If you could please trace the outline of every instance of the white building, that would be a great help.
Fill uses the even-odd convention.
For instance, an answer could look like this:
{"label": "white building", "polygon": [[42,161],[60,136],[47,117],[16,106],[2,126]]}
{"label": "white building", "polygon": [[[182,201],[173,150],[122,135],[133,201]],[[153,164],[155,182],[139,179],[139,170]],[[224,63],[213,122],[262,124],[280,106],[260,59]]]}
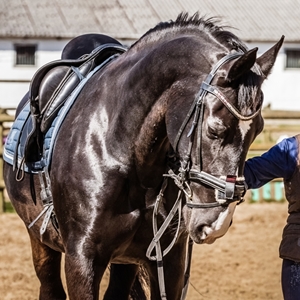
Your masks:
{"label": "white building", "polygon": [[285,34],[285,42],[280,52],[272,74],[264,84],[263,88],[265,96],[264,105],[271,105],[271,109],[292,110],[300,110],[300,0],[266,0],[262,1],[254,0],[147,0],[125,0],[121,1],[113,0],[58,0],[54,1],[42,0],[0,0],[0,107],[15,107],[29,88],[30,81],[37,69],[47,62],[58,59],[65,44],[72,38],[80,34],[95,32],[107,34],[126,44],[130,44],[159,22],[175,19],[181,11],[186,11],[192,14],[199,11],[200,15],[207,17],[218,16],[221,20],[220,25],[232,26],[231,30],[252,48],[258,46],[260,54],[267,50]]}

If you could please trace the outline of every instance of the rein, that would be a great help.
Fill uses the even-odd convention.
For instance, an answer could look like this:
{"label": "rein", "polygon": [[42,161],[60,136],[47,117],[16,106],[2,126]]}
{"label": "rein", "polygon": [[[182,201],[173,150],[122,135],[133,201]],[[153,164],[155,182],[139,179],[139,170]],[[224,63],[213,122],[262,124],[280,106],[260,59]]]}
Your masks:
{"label": "rein", "polygon": [[[183,132],[193,115],[192,125],[188,133],[189,141],[187,154],[180,163],[179,171],[177,175],[170,167],[167,174],[162,175],[165,177],[160,191],[157,197],[153,213],[153,232],[154,236],[147,250],[146,255],[148,259],[157,262],[158,277],[161,300],[167,300],[164,277],[163,264],[163,257],[171,250],[177,239],[179,234],[181,218],[183,196],[185,196],[187,207],[192,208],[204,209],[222,206],[227,206],[233,202],[241,203],[246,189],[244,180],[237,181],[236,176],[231,175],[223,176],[219,178],[201,170],[201,149],[202,129],[204,106],[204,99],[208,92],[216,96],[236,118],[243,121],[251,120],[259,114],[261,106],[257,111],[250,115],[245,116],[234,106],[228,101],[225,95],[214,86],[210,84],[219,68],[228,61],[241,57],[243,54],[242,52],[228,54],[218,61],[201,85],[200,90],[188,113],[181,126],[175,139],[175,152],[177,152],[178,144]],[[167,186],[168,178],[173,179],[178,189],[178,193],[177,198],[170,212],[159,229],[157,225],[158,208],[162,201],[164,192]],[[189,185],[190,181],[199,182],[209,186],[218,191],[218,197],[217,201],[210,203],[192,203],[193,193]],[[178,215],[177,228],[173,239],[167,248],[162,251],[160,243],[160,239],[168,227],[177,212]],[[191,238],[189,239],[187,250],[184,286],[182,291],[181,300],[185,300],[188,287],[191,261],[193,242]],[[196,161],[196,165],[200,166],[200,171],[190,169],[191,155],[194,138],[195,129],[197,129]],[[150,255],[155,247],[156,256]]]}

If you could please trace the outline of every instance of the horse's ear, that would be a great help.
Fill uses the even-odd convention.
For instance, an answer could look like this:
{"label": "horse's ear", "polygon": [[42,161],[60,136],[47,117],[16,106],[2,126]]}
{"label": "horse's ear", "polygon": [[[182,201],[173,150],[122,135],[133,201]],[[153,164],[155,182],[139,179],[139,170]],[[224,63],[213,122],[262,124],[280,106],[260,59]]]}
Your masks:
{"label": "horse's ear", "polygon": [[252,68],[256,60],[256,57],[258,48],[255,48],[247,52],[234,62],[227,74],[226,80],[230,82],[237,79]]}
{"label": "horse's ear", "polygon": [[256,62],[260,67],[262,72],[266,79],[268,75],[269,75],[274,64],[279,51],[282,45],[284,40],[284,36],[282,36],[280,40],[272,47],[263,54],[258,58],[257,58]]}

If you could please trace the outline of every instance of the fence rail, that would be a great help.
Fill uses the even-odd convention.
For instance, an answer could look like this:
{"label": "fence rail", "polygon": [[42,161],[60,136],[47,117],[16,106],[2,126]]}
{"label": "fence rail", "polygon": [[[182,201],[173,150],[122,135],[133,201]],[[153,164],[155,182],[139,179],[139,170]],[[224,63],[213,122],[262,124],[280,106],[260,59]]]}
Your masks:
{"label": "fence rail", "polygon": [[287,136],[292,136],[300,133],[300,111],[291,111],[275,110],[265,109],[261,112],[264,119],[264,127],[263,131],[259,134],[251,146],[248,155],[250,157],[261,154],[274,145],[280,139]]}

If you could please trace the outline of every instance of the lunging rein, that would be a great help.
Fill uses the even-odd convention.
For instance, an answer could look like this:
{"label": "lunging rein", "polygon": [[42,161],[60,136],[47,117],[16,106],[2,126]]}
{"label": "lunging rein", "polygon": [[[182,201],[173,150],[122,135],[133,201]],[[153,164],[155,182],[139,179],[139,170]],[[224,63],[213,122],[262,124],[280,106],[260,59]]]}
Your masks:
{"label": "lunging rein", "polygon": [[[227,175],[220,178],[202,171],[201,158],[202,125],[203,121],[204,105],[204,100],[207,94],[210,93],[220,100],[223,104],[238,120],[247,121],[256,117],[260,113],[261,105],[252,115],[244,115],[234,106],[230,103],[225,95],[216,87],[210,84],[219,68],[227,62],[240,57],[245,53],[238,52],[226,55],[220,60],[216,64],[201,85],[200,90],[187,115],[180,128],[175,140],[174,150],[177,152],[178,144],[183,132],[193,116],[192,126],[187,136],[189,138],[188,151],[181,163],[178,172],[170,167],[167,174],[163,174],[164,178],[162,186],[156,200],[153,212],[153,239],[148,247],[146,254],[147,258],[157,262],[158,277],[161,299],[165,300],[167,299],[165,286],[163,264],[163,258],[172,248],[176,241],[179,234],[182,210],[182,202],[185,195],[186,205],[191,209],[195,208],[204,209],[222,206],[227,206],[231,203],[236,202],[240,203],[244,201],[243,197],[246,191],[244,179],[240,180],[234,175]],[[164,196],[164,192],[167,186],[169,178],[173,179],[178,189],[178,193],[177,198],[170,212],[159,229],[157,223],[158,209]],[[193,197],[193,192],[190,186],[191,181],[205,184],[218,191],[218,196],[216,201],[211,203],[195,203],[192,201]],[[177,213],[178,219],[176,232],[172,241],[166,249],[162,251],[160,243],[160,239]],[[182,291],[181,300],[185,299],[188,287],[193,241],[189,238],[186,261],[184,289]],[[196,147],[196,158],[195,165],[199,167],[200,171],[190,169],[192,149],[196,130],[197,130]],[[156,256],[150,255],[155,247]]]}

